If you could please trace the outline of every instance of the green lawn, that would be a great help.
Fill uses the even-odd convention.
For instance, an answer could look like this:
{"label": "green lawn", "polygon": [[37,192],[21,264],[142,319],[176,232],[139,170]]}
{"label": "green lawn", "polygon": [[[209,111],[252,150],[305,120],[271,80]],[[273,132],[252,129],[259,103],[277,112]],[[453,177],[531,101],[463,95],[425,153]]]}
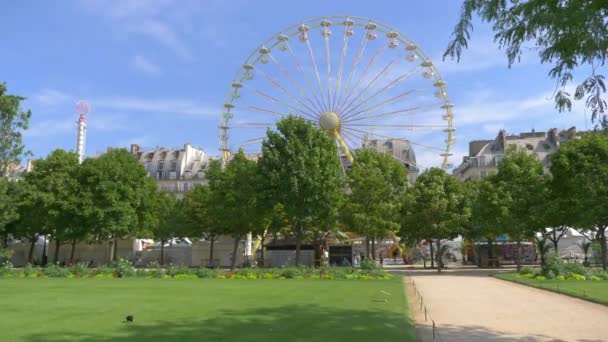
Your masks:
{"label": "green lawn", "polygon": [[[0,341],[147,341],[329,341],[414,341],[413,327],[407,316],[407,308],[401,277],[390,280],[351,281],[347,280],[251,280],[143,279],[139,278],[115,279],[0,279]],[[122,323],[127,314],[134,314],[134,324]]]}
{"label": "green lawn", "polygon": [[532,286],[552,291],[567,294],[588,300],[604,304],[608,304],[608,281],[603,280],[599,281],[587,280],[576,280],[572,279],[568,280],[540,280],[518,277],[513,273],[507,274],[499,274],[495,276],[498,278]]}

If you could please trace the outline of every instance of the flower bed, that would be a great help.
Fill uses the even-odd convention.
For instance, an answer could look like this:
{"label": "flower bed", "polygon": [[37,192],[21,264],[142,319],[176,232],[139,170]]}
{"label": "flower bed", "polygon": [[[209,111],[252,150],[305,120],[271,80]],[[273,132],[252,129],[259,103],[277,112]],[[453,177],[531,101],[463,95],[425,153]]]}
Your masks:
{"label": "flower bed", "polygon": [[174,279],[240,279],[247,280],[270,279],[284,280],[289,279],[322,279],[331,280],[335,279],[354,280],[382,280],[391,279],[393,276],[378,268],[372,268],[362,269],[342,267],[323,267],[317,268],[299,267],[277,268],[245,268],[232,271],[228,271],[221,269],[195,268],[170,264],[165,267],[153,264],[151,268],[143,269],[136,269],[129,261],[121,259],[112,265],[93,268],[87,268],[85,264],[79,264],[69,267],[60,267],[56,265],[50,265],[44,268],[36,267],[29,265],[23,268],[14,268],[10,263],[0,264],[0,278],[35,278],[42,277],[65,278],[123,278],[132,277]]}

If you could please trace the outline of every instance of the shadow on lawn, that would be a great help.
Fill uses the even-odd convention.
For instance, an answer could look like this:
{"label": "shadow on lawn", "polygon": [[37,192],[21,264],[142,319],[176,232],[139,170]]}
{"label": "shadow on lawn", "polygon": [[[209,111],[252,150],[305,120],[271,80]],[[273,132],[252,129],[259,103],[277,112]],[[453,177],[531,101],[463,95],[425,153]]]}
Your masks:
{"label": "shadow on lawn", "polygon": [[[378,301],[378,309],[372,310],[335,309],[313,305],[307,306],[281,306],[264,308],[220,311],[213,317],[193,317],[189,320],[144,322],[139,320],[136,311],[134,324],[118,323],[122,326],[108,334],[83,332],[75,333],[46,333],[27,336],[24,341],[36,342],[73,341],[97,342],[106,341],[147,341],[314,341],[414,341],[414,328],[412,322],[401,314],[388,311],[384,308],[384,303]],[[93,312],[90,319],[96,319]],[[269,302],[273,297],[269,296]]]}

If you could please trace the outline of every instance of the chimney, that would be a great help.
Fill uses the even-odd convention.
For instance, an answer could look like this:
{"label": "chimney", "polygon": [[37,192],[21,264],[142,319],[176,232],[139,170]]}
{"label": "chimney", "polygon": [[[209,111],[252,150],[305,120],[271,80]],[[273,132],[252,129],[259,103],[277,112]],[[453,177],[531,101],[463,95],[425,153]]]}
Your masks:
{"label": "chimney", "polygon": [[556,128],[552,128],[548,131],[547,138],[550,143],[556,146],[558,146],[559,143],[558,138],[558,129]]}
{"label": "chimney", "polygon": [[131,144],[130,147],[130,153],[134,155],[136,155],[138,154],[140,150],[140,146],[137,144]]}
{"label": "chimney", "polygon": [[506,131],[503,129],[501,129],[498,134],[497,139],[499,145],[502,151],[506,152]]}

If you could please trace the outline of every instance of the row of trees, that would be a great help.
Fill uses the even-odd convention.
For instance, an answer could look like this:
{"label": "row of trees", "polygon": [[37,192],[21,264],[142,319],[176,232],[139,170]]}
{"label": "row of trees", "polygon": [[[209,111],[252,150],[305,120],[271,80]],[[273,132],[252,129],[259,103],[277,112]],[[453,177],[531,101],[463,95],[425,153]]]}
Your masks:
{"label": "row of trees", "polygon": [[421,175],[412,189],[406,193],[403,208],[403,220],[399,234],[407,241],[417,242],[423,239],[435,243],[436,254],[431,243],[431,255],[436,257],[439,269],[441,268],[442,242],[460,236],[470,239],[487,241],[489,258],[493,258],[493,243],[498,236],[506,234],[516,242],[515,260],[519,270],[521,266],[521,241],[537,241],[537,251],[544,259],[544,253],[552,247],[557,253],[559,239],[563,237],[569,227],[574,227],[600,246],[602,267],[606,270],[607,264],[606,231],[608,227],[608,136],[600,133],[589,133],[578,139],[563,144],[558,152],[551,156],[550,173],[546,173],[541,162],[525,151],[511,150],[498,166],[498,171],[480,181],[474,180],[461,184],[441,170],[432,169]]}

